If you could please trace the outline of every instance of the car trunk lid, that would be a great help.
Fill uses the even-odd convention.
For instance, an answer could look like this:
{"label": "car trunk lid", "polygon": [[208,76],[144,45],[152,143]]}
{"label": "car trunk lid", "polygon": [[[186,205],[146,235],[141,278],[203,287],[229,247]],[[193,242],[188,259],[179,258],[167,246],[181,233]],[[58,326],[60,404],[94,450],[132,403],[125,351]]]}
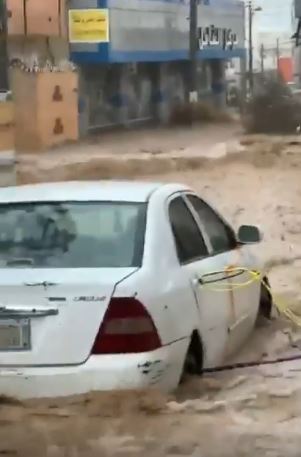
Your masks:
{"label": "car trunk lid", "polygon": [[0,366],[41,366],[82,364],[89,357],[91,349],[116,285],[125,278],[135,272],[136,268],[64,269],[14,269],[0,269]]}

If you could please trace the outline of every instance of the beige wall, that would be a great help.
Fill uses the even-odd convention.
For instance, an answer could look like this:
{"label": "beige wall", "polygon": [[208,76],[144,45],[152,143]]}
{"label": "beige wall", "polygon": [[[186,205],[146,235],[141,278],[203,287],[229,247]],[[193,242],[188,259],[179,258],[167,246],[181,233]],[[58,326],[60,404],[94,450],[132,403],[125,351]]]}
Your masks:
{"label": "beige wall", "polygon": [[44,63],[47,59],[52,60],[57,64],[61,61],[68,59],[69,52],[67,39],[59,38],[55,38],[53,37],[48,39],[44,37],[36,37],[32,38],[24,37],[10,37],[8,43],[8,51],[9,59],[18,58],[30,64],[35,58],[39,58],[39,62]]}

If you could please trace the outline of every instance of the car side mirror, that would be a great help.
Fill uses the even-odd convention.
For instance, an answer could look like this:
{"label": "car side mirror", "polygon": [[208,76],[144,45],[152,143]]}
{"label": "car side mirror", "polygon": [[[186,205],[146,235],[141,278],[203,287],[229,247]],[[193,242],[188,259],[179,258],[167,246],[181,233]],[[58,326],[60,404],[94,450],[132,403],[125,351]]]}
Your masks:
{"label": "car side mirror", "polygon": [[238,241],[242,244],[254,244],[259,243],[262,239],[262,235],[258,227],[250,225],[241,225],[239,229],[237,235]]}

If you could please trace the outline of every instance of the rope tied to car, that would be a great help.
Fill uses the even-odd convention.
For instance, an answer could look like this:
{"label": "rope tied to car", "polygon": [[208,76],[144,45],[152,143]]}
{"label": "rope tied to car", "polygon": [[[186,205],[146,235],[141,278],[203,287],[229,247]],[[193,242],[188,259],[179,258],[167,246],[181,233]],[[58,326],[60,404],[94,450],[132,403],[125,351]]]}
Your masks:
{"label": "rope tied to car", "polygon": [[[265,279],[261,272],[242,267],[229,267],[226,269],[214,271],[202,275],[199,281],[200,285],[202,288],[216,292],[229,292],[246,287],[257,281],[261,283],[271,296],[273,305],[274,305],[280,315],[282,315],[299,327],[301,327],[301,315],[296,314],[285,301],[274,294],[270,286]],[[201,373],[211,373],[254,367],[284,363],[301,360],[301,354],[295,354],[297,355],[275,358],[277,359],[259,360],[244,362],[239,362],[227,365],[219,366],[211,368],[203,369]],[[225,286],[222,281],[236,278],[243,275],[245,273],[249,274],[245,281],[239,282],[235,282],[231,281],[229,286]]]}
{"label": "rope tied to car", "polygon": [[[242,267],[238,267],[233,267],[222,270],[219,270],[207,273],[201,276],[200,281],[200,286],[215,292],[229,292],[246,287],[247,287],[257,281],[262,283],[261,284],[265,287],[272,297],[272,301],[278,312],[283,315],[297,326],[301,327],[301,315],[296,314],[285,301],[274,294],[271,287],[264,278],[261,272]],[[229,285],[225,286],[221,281],[224,279],[232,279],[240,276],[245,273],[249,274],[248,277],[245,281],[239,282],[235,282],[231,281]]]}

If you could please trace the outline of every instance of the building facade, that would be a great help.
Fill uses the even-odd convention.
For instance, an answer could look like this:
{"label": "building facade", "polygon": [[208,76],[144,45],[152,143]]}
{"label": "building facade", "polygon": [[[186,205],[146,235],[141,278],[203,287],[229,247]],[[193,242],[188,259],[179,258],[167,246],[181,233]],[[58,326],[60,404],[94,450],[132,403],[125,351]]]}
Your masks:
{"label": "building facade", "polygon": [[0,0],[0,94],[8,89],[7,60],[7,51],[5,39],[5,5],[3,0]]}
{"label": "building facade", "polygon": [[294,48],[293,52],[294,66],[294,76],[296,84],[300,87],[301,85],[301,0],[294,0],[294,14],[293,25],[294,33],[294,40],[293,44]]}
{"label": "building facade", "polygon": [[[176,103],[187,100],[188,92],[189,62],[189,0],[84,0],[67,0],[49,0],[43,4],[43,13],[40,8],[41,0],[27,0],[26,4],[33,9],[26,22],[25,38],[16,28],[21,26],[16,17],[17,13],[10,15],[15,21],[8,24],[8,52],[10,58],[45,59],[51,57],[52,62],[70,58],[78,66],[80,75],[79,108],[80,129],[83,134],[96,128],[119,124],[129,124],[155,118],[165,121]],[[232,59],[240,59],[242,72],[245,64],[245,11],[244,2],[237,0],[199,0],[197,21],[198,65],[198,88],[199,98],[221,105],[225,103],[226,97],[225,63]],[[55,2],[59,5],[60,17],[56,17],[54,11],[50,9]],[[39,18],[38,12],[53,19],[44,24]],[[9,5],[16,4],[15,0],[6,0]]]}

